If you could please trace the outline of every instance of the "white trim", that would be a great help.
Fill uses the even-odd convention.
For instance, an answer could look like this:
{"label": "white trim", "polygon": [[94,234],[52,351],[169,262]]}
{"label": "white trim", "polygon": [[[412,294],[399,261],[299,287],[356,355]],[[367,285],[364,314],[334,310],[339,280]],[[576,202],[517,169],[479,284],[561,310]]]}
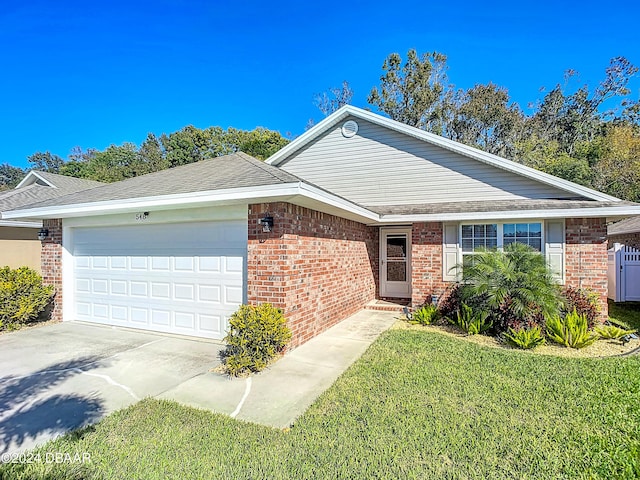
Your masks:
{"label": "white trim", "polygon": [[31,177],[35,177],[46,183],[49,186],[53,188],[58,188],[58,187],[45,178],[36,171],[32,170],[26,175],[23,179],[14,189],[18,189],[24,186],[31,185],[37,181]]}
{"label": "white trim", "polygon": [[0,227],[7,227],[30,228],[42,228],[42,222],[33,222],[12,220],[10,221],[0,220]]}
{"label": "white trim", "polygon": [[622,215],[640,215],[640,206],[619,206],[614,207],[604,207],[538,210],[525,210],[472,212],[428,214],[400,215],[382,215],[379,221],[383,223],[412,222],[451,221],[467,221],[482,220],[483,222],[524,219],[548,218],[581,218],[604,217]]}
{"label": "white trim", "polygon": [[358,218],[363,224],[372,221],[378,221],[378,215],[358,205],[313,186],[300,182],[256,187],[249,187],[191,193],[97,202],[80,204],[43,207],[3,212],[4,218],[65,218],[123,213],[140,211],[150,209],[161,209],[165,210],[195,208],[199,206],[241,203],[259,203],[263,201],[286,201],[303,203],[316,202],[339,210],[338,215],[350,214],[349,216]]}
{"label": "white trim", "polygon": [[620,199],[534,169],[506,159],[402,123],[350,105],[345,105],[283,148],[267,159],[266,163],[276,166],[282,163],[291,155],[333,127],[344,118],[351,116],[388,128],[490,165],[531,179],[593,200],[610,201],[620,201]]}
{"label": "white trim", "polygon": [[64,220],[62,226],[62,256],[61,260],[62,278],[62,321],[70,321],[75,319],[75,309],[74,266],[74,257],[73,253],[74,247],[74,228],[68,226]]}

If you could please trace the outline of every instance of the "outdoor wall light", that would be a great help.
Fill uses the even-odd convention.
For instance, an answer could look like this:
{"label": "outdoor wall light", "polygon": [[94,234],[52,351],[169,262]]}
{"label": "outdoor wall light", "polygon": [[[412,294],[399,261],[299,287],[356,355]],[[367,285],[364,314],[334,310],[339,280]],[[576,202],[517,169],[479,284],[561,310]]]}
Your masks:
{"label": "outdoor wall light", "polygon": [[268,215],[265,216],[259,220],[259,224],[262,225],[262,231],[265,232],[271,232],[273,228],[274,224],[274,220],[272,216]]}
{"label": "outdoor wall light", "polygon": [[49,233],[49,232],[47,228],[41,228],[38,233],[37,235],[39,240],[42,241],[43,241],[48,237]]}
{"label": "outdoor wall light", "polygon": [[437,305],[438,303],[438,299],[439,299],[438,295],[431,295],[431,302],[433,305]]}

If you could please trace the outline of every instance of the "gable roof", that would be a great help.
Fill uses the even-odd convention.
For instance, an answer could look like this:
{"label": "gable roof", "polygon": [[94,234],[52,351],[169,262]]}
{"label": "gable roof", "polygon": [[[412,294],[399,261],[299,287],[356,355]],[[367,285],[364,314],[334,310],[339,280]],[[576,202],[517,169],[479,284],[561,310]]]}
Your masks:
{"label": "gable roof", "polygon": [[[30,171],[20,183],[13,189],[0,193],[0,219],[3,219],[3,212],[26,207],[32,205],[74,193],[88,190],[105,184],[100,182],[55,174],[47,172]],[[14,225],[13,222],[2,221],[0,225]]]}
{"label": "gable roof", "polygon": [[283,164],[290,158],[313,142],[348,117],[355,117],[420,140],[432,145],[454,152],[463,156],[499,169],[516,174],[542,184],[550,186],[583,198],[589,200],[616,202],[621,200],[614,197],[545,173],[512,161],[425,131],[356,107],[345,105],[270,157],[266,162],[271,165],[278,166]]}

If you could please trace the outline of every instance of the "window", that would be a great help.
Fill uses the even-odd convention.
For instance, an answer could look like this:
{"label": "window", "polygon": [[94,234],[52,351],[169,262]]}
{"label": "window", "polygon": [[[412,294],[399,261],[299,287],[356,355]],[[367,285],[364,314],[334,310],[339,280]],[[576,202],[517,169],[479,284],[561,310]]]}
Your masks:
{"label": "window", "polygon": [[474,225],[462,225],[462,251],[466,253],[473,253],[477,248],[482,247],[489,249],[498,247],[497,238],[497,224],[476,224]]}
{"label": "window", "polygon": [[522,243],[530,246],[538,252],[542,252],[542,232],[541,223],[528,223],[524,224],[503,224],[503,245],[506,246],[513,243]]}
{"label": "window", "polygon": [[471,260],[471,256],[475,254],[478,247],[483,247],[487,249],[502,249],[508,245],[514,243],[522,243],[530,246],[538,252],[543,252],[542,222],[527,223],[463,224],[461,227],[461,247],[463,264]]}

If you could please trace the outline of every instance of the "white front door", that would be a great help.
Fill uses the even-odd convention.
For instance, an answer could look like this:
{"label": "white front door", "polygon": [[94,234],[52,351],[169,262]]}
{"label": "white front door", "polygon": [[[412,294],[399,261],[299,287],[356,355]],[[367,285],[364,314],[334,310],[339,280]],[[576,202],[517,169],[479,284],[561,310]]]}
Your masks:
{"label": "white front door", "polygon": [[380,296],[384,297],[407,298],[411,298],[411,228],[390,228],[380,228]]}

